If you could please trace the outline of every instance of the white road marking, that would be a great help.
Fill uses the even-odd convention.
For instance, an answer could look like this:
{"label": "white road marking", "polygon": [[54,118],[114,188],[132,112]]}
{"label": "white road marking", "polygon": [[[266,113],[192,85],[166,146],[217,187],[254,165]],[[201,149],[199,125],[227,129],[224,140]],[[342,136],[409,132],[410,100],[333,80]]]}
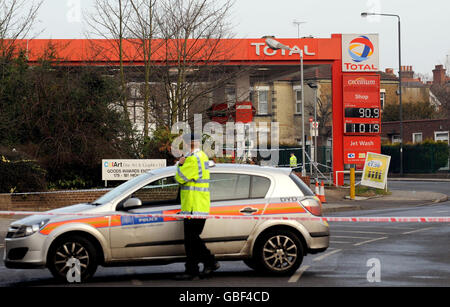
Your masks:
{"label": "white road marking", "polygon": [[[380,228],[381,226],[374,226],[356,225],[336,225],[333,227],[331,227],[331,231],[333,231],[334,227],[341,227],[358,228]],[[382,228],[385,229],[415,229],[415,228],[399,226],[398,227],[392,226],[382,226]]]}
{"label": "white road marking", "polygon": [[361,231],[353,230],[355,231],[345,230],[335,230],[332,232],[338,232],[353,233],[370,234],[387,234],[389,233],[381,232],[375,232]]}
{"label": "white road marking", "polygon": [[408,234],[424,231],[429,230],[435,228],[433,227],[427,227],[429,228],[424,228],[415,230],[402,233],[403,234]]}
{"label": "white road marking", "polygon": [[313,259],[313,261],[320,261],[327,257],[339,252],[343,250],[341,249],[337,249],[335,250],[334,250],[330,252],[320,256]]}
{"label": "white road marking", "polygon": [[332,235],[332,238],[343,238],[358,239],[372,239],[367,237],[351,236],[338,236]]}
{"label": "white road marking", "polygon": [[308,265],[304,265],[299,268],[294,275],[292,275],[288,282],[291,283],[297,282],[301,277],[304,272],[311,267]]}
{"label": "white road marking", "polygon": [[339,241],[330,241],[331,244],[347,244],[351,242]]}
{"label": "white road marking", "polygon": [[381,238],[377,238],[361,242],[353,244],[355,246],[359,246],[364,244],[369,243],[380,240],[386,239],[389,237],[379,237]]}

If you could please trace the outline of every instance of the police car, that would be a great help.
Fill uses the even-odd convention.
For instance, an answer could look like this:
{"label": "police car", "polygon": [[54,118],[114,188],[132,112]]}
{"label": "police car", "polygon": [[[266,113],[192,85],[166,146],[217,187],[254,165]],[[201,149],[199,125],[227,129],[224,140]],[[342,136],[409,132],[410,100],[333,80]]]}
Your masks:
{"label": "police car", "polygon": [[[110,191],[92,203],[79,204],[24,218],[11,224],[5,239],[4,263],[7,268],[32,268],[47,267],[56,278],[66,280],[74,263],[78,264],[83,281],[93,276],[98,266],[116,266],[162,264],[185,261],[183,220],[177,217],[180,211],[179,185],[175,181],[176,166],[151,171],[127,182]],[[304,256],[325,251],[329,245],[329,225],[320,219],[303,220],[281,219],[288,217],[316,217],[322,214],[321,203],[308,187],[290,169],[230,164],[218,164],[210,168],[211,211],[202,235],[208,247],[218,260],[242,260],[253,269],[280,275],[293,274],[301,264]]]}

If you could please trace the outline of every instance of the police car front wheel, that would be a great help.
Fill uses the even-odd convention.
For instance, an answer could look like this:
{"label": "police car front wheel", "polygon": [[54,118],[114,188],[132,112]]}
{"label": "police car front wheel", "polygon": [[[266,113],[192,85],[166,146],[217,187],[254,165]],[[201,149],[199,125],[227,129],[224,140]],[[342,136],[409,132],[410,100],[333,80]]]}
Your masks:
{"label": "police car front wheel", "polygon": [[47,267],[54,277],[60,281],[71,283],[85,281],[94,275],[98,265],[97,262],[97,255],[96,250],[92,242],[82,236],[74,235],[57,239],[49,250]]}

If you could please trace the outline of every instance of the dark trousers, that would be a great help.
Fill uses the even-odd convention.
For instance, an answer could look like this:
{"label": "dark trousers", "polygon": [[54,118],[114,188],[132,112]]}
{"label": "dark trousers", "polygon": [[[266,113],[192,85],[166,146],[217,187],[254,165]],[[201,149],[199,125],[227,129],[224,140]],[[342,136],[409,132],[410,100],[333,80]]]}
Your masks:
{"label": "dark trousers", "polygon": [[198,266],[201,261],[206,266],[212,266],[215,262],[215,258],[208,249],[203,241],[200,237],[205,225],[206,219],[184,219],[184,236],[185,250],[187,258],[185,268],[186,266],[186,273],[197,275],[199,272],[199,268]]}

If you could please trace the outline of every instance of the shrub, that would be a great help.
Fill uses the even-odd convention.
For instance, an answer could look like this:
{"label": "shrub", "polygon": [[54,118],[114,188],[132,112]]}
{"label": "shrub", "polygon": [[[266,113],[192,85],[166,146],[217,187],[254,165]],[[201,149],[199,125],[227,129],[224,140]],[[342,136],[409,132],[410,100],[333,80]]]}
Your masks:
{"label": "shrub", "polygon": [[[449,157],[449,147],[447,143],[443,142],[436,142],[427,140],[423,142],[415,144],[404,144],[403,149],[403,167],[405,173],[429,173],[436,172],[438,169],[447,165]],[[400,144],[394,144],[392,145],[382,145],[382,154],[391,156],[390,172],[400,172]]]}
{"label": "shrub", "polygon": [[45,178],[47,172],[41,168],[39,164],[35,161],[22,158],[17,159],[17,155],[1,153],[0,156],[0,193],[14,193],[21,192],[42,191],[46,191],[47,185]]}

